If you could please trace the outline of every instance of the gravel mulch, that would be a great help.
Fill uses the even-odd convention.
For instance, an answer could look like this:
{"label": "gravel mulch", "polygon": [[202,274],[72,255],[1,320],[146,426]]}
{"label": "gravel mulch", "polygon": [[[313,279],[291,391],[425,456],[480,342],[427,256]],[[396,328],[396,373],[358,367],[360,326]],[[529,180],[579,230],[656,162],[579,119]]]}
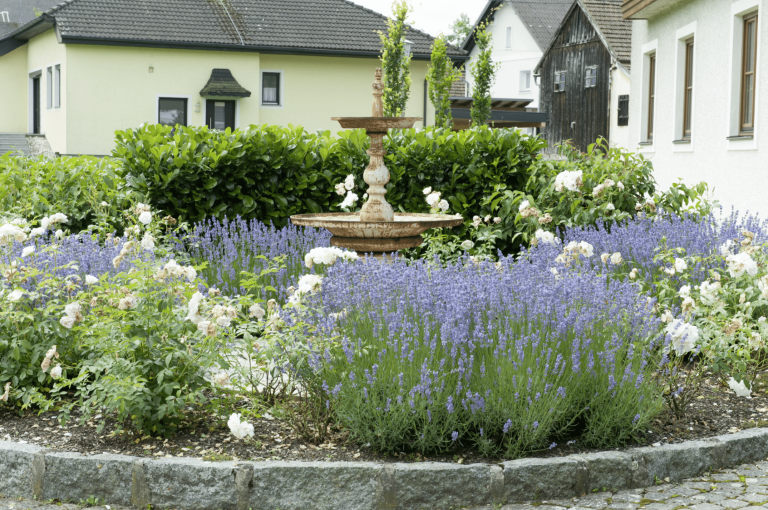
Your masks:
{"label": "gravel mulch", "polygon": [[[150,457],[190,457],[213,461],[236,459],[245,460],[346,461],[409,462],[427,461],[463,463],[498,462],[505,459],[484,458],[469,450],[452,452],[448,454],[423,456],[417,453],[403,452],[396,455],[385,455],[354,443],[346,432],[336,432],[325,443],[315,444],[297,437],[286,423],[267,414],[257,419],[249,419],[255,429],[254,440],[240,441],[231,435],[223,419],[213,418],[204,411],[190,414],[188,424],[173,437],[166,439],[139,435],[125,430],[118,432],[115,422],[109,422],[101,432],[97,432],[97,422],[91,421],[80,425],[76,416],[64,427],[59,424],[56,412],[31,413],[21,416],[7,408],[0,407],[0,440],[30,443],[62,451],[73,451],[91,455],[105,453]],[[690,406],[685,417],[678,420],[666,409],[653,422],[642,440],[619,449],[673,443],[731,433],[747,428],[768,426],[768,383],[768,376],[763,375],[753,389],[753,398],[738,397],[711,377],[707,379],[699,396]],[[533,453],[531,457],[548,457],[599,451],[581,447],[577,444],[561,444],[552,449]]]}

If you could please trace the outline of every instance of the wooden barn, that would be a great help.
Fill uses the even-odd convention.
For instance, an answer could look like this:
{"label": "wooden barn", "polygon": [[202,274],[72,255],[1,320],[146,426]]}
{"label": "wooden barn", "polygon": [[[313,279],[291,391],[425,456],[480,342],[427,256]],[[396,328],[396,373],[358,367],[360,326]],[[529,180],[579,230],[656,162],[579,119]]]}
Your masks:
{"label": "wooden barn", "polygon": [[628,111],[630,82],[629,78],[631,49],[631,22],[622,18],[621,8],[622,0],[575,0],[534,70],[534,77],[538,80],[540,89],[539,111],[547,114],[547,122],[541,134],[549,141],[552,152],[556,145],[568,141],[583,152],[600,137],[606,138],[612,146],[629,148]]}

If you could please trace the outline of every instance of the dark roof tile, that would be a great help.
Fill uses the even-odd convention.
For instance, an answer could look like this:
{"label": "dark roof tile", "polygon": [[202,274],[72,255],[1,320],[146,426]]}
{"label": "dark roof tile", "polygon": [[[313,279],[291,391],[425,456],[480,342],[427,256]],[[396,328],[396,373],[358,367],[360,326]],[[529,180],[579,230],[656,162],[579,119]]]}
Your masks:
{"label": "dark roof tile", "polygon": [[[386,31],[386,17],[346,0],[69,0],[45,12],[55,19],[63,38],[91,38],[122,41],[237,46],[273,47],[282,49],[380,52],[381,46],[378,31]],[[430,54],[433,37],[410,27],[406,36],[413,44],[412,53],[424,57]],[[447,51],[450,56],[463,56],[467,53],[451,45]]]}
{"label": "dark roof tile", "polygon": [[550,42],[572,4],[574,0],[511,0],[511,4],[523,22],[542,51],[546,50]]}
{"label": "dark roof tile", "polygon": [[624,67],[629,69],[631,57],[631,41],[632,21],[623,19],[621,11],[622,0],[582,0],[583,4],[590,16],[604,36],[610,47]]}
{"label": "dark roof tile", "polygon": [[242,87],[236,80],[229,69],[213,69],[211,76],[206,84],[200,92],[200,97],[251,97],[251,92]]}

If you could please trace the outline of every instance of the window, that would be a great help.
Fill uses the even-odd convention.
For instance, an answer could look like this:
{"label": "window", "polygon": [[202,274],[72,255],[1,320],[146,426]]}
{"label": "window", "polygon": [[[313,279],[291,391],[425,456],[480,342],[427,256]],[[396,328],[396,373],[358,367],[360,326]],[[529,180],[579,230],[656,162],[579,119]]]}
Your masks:
{"label": "window", "polygon": [[656,56],[657,55],[653,54],[649,56],[649,62],[648,103],[647,126],[647,141],[652,143],[653,139],[654,112],[655,102],[655,78]]}
{"label": "window", "polygon": [[262,75],[262,105],[281,105],[280,96],[280,73],[272,72],[264,72]]}
{"label": "window", "polygon": [[684,101],[683,110],[683,125],[682,136],[683,140],[690,140],[692,127],[692,105],[693,83],[693,58],[694,42],[692,38],[685,41],[685,60],[683,97]]}
{"label": "window", "polygon": [[742,58],[740,124],[739,134],[751,134],[754,130],[754,111],[756,82],[755,78],[756,62],[757,40],[757,13],[749,16],[745,16],[743,20],[743,35]]}
{"label": "window", "polygon": [[526,92],[530,91],[531,85],[531,70],[525,71],[520,71],[520,77],[519,92]]}
{"label": "window", "polygon": [[618,117],[617,126],[628,126],[629,112],[629,95],[619,95],[618,100]]}
{"label": "window", "polygon": [[47,109],[51,109],[53,101],[53,68],[48,66],[46,74],[46,105]]}
{"label": "window", "polygon": [[187,98],[159,98],[158,105],[158,123],[163,125],[170,126],[180,125],[185,126],[187,125]]}
{"label": "window", "polygon": [[591,88],[596,86],[597,82],[597,66],[588,66],[585,71],[585,88]]}
{"label": "window", "polygon": [[506,48],[511,48],[512,46],[512,27],[506,27]]}
{"label": "window", "polygon": [[54,91],[53,106],[58,109],[61,105],[61,68],[60,64],[54,66]]}
{"label": "window", "polygon": [[10,22],[9,13],[8,11],[4,11],[0,12],[0,22]]}
{"label": "window", "polygon": [[554,92],[564,92],[566,84],[566,71],[556,71],[555,74]]}

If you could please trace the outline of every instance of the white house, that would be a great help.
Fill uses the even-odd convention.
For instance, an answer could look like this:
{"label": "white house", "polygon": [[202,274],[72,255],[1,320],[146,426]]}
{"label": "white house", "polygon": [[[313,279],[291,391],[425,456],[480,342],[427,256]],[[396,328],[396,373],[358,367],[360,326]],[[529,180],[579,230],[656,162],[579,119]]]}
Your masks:
{"label": "white house", "polygon": [[[499,65],[496,74],[496,80],[491,90],[491,97],[498,98],[529,99],[533,101],[527,107],[538,108],[539,90],[533,78],[533,71],[566,13],[572,4],[572,0],[489,0],[474,26],[482,22],[489,23],[492,36],[492,60]],[[462,45],[462,49],[469,51],[470,59],[467,63],[466,79],[469,91],[467,95],[471,95],[473,80],[469,71],[470,65],[477,61],[479,51],[475,43],[474,35],[470,35]]]}
{"label": "white house", "polygon": [[762,49],[768,39],[762,10],[767,6],[764,0],[626,0],[622,6],[624,19],[633,19],[632,50],[632,68],[629,118],[631,139],[653,163],[657,180],[663,188],[680,179],[689,185],[705,180],[715,191],[715,197],[727,208],[734,207],[741,211],[768,213],[768,181],[763,174],[768,166],[768,110],[759,104],[768,94],[768,82],[758,80],[768,53]]}

